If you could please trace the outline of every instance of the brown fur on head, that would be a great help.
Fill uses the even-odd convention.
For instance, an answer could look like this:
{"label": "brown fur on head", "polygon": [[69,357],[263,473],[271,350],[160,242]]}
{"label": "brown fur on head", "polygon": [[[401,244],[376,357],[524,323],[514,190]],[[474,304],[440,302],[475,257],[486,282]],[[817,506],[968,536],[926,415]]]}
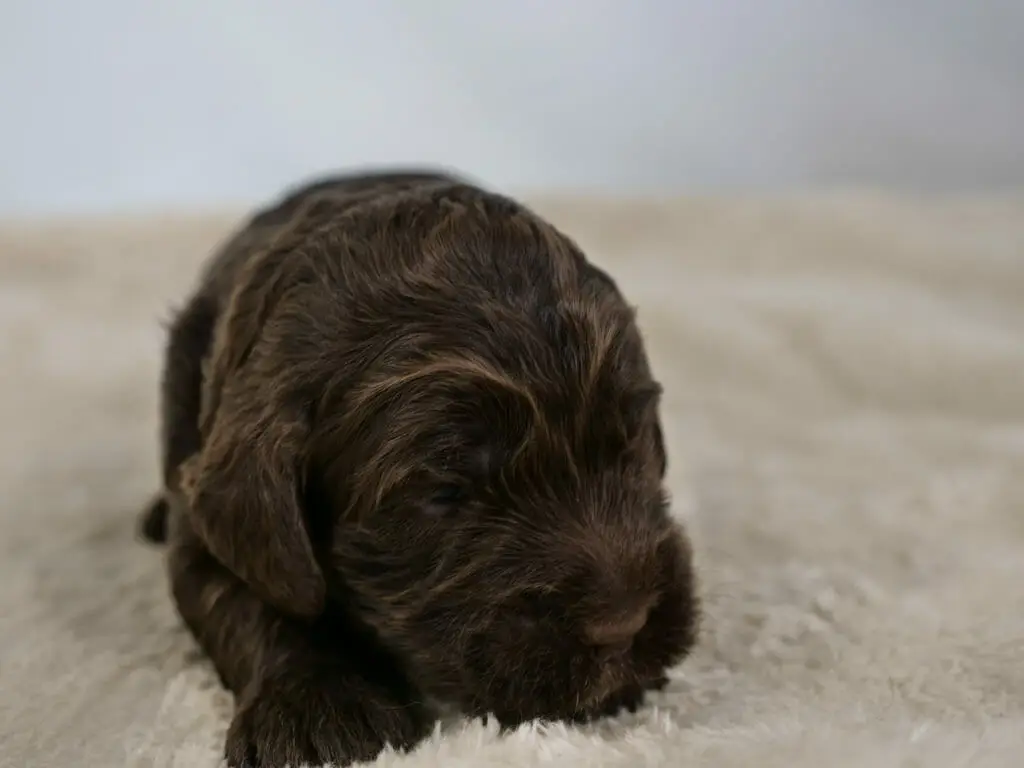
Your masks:
{"label": "brown fur on head", "polygon": [[302,618],[337,610],[373,629],[424,692],[509,722],[535,717],[570,717],[628,686],[647,686],[687,653],[694,639],[697,612],[687,540],[668,514],[663,482],[666,460],[658,413],[660,388],[652,376],[633,312],[609,277],[588,262],[574,243],[549,224],[509,199],[454,181],[437,181],[375,194],[315,198],[255,248],[227,249],[207,273],[208,299],[217,309],[204,376],[196,449],[174,473],[190,502],[191,523],[210,551],[267,601]]}

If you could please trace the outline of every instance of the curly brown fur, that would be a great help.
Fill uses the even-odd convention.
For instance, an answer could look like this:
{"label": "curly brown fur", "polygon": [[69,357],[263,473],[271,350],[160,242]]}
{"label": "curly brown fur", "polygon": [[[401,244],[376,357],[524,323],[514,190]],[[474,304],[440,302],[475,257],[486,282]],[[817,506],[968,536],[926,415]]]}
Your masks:
{"label": "curly brown fur", "polygon": [[424,736],[433,720],[427,700],[452,702],[471,715],[494,715],[506,726],[533,719],[579,720],[635,708],[694,644],[698,612],[687,538],[668,514],[663,482],[666,460],[658,413],[660,388],[653,378],[633,312],[610,277],[590,263],[568,237],[518,203],[450,175],[414,172],[335,177],[299,188],[249,221],[214,255],[192,297],[170,327],[162,389],[164,497],[149,507],[145,529],[165,533],[170,545],[170,579],[178,611],[236,698],[237,712],[225,745],[231,765],[366,760],[388,744],[407,749]]}

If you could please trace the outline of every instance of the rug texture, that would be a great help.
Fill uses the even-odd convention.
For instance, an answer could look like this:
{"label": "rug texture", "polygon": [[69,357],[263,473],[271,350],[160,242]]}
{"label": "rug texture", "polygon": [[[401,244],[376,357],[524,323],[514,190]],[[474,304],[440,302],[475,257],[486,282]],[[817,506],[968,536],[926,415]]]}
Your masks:
{"label": "rug texture", "polygon": [[[673,675],[671,686],[637,714],[583,728],[527,727],[505,736],[478,722],[448,721],[412,755],[382,754],[377,764],[396,768],[529,766],[860,767],[1024,766],[1024,200],[929,201],[849,196],[780,200],[690,200],[634,202],[538,200],[536,205],[616,277],[638,309],[666,395],[665,415],[675,507],[693,536],[706,613],[699,648]],[[164,578],[161,551],[134,540],[135,513],[157,484],[156,394],[163,321],[191,284],[200,261],[237,220],[231,213],[121,220],[7,223],[0,230],[0,766],[218,767],[231,703],[175,616]]]}

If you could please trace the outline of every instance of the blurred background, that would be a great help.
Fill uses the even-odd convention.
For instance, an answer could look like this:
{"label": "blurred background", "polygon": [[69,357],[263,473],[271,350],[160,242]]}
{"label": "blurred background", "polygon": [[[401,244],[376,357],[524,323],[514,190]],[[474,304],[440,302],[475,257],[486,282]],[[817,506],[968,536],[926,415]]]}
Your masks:
{"label": "blurred background", "polygon": [[570,190],[607,194],[876,187],[930,194],[1004,190],[1024,186],[1024,0],[519,0],[507,3],[448,0],[5,0],[0,12],[0,216],[234,204],[261,199],[306,176],[327,169],[374,164],[430,163],[451,166],[511,191]]}

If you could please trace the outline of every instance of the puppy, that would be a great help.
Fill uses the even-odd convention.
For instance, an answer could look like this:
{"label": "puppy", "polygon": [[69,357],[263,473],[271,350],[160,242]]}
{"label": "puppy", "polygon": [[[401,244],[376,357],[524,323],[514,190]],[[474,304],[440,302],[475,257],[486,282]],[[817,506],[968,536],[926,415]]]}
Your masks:
{"label": "puppy", "polygon": [[162,383],[162,493],[143,517],[147,537],[167,541],[170,588],[179,614],[237,701],[225,749],[231,766],[340,765],[372,759],[386,746],[407,750],[429,733],[435,718],[429,702],[448,702],[471,716],[494,716],[504,727],[535,719],[574,721],[636,708],[694,645],[699,613],[688,539],[668,512],[659,394],[632,309],[610,277],[588,261],[572,240],[521,204],[455,176],[427,171],[337,176],[298,188],[257,214],[214,253],[191,296],[170,325]]}

